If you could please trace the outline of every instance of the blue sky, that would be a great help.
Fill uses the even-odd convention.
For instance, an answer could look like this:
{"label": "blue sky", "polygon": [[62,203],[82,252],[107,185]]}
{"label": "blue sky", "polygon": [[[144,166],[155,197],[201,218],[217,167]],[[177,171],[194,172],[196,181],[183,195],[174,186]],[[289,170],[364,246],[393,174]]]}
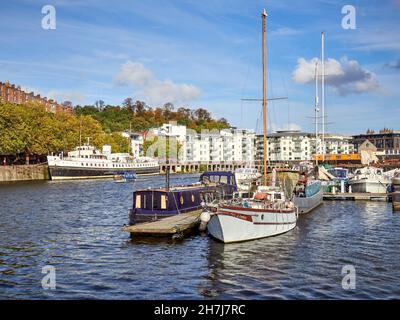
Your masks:
{"label": "blue sky", "polygon": [[[145,101],[155,106],[171,101],[177,106],[204,107],[211,111],[215,117],[225,117],[232,125],[256,129],[260,113],[260,104],[241,102],[242,98],[261,98],[261,12],[264,7],[268,10],[267,27],[267,41],[268,97],[288,96],[288,101],[270,102],[268,127],[274,129],[296,128],[306,131],[313,131],[314,86],[310,78],[310,68],[320,54],[320,33],[325,31],[327,68],[331,74],[326,87],[326,108],[330,132],[358,133],[370,128],[377,130],[384,127],[400,129],[400,91],[398,87],[400,76],[400,0],[374,1],[340,1],[326,0],[302,1],[216,0],[212,1],[136,0],[127,1],[57,0],[36,1],[18,0],[1,3],[0,12],[0,81],[6,80],[60,101],[70,100],[75,104],[92,104],[99,99],[111,104],[120,104],[128,96]],[[350,4],[356,8],[356,30],[342,29],[342,6]],[[41,12],[43,5],[53,5],[56,10],[56,30],[44,30],[40,24],[45,15]]]}

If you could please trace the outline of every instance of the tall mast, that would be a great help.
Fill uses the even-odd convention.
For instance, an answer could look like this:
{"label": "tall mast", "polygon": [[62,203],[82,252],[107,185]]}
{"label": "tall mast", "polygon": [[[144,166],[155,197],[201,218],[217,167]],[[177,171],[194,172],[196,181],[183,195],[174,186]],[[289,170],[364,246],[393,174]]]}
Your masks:
{"label": "tall mast", "polygon": [[80,154],[82,142],[82,117],[80,117],[80,121],[79,136],[79,159],[81,156],[81,152]]}
{"label": "tall mast", "polygon": [[315,141],[316,157],[316,165],[318,165],[318,124],[319,100],[318,93],[319,95],[318,88],[318,62],[316,62],[315,67],[315,135],[316,143]]}
{"label": "tall mast", "polygon": [[321,90],[322,90],[321,94],[322,102],[322,161],[325,161],[325,150],[326,152],[325,145],[325,68],[324,47],[324,32],[322,32],[321,35],[321,50],[322,70],[322,86]]}
{"label": "tall mast", "polygon": [[132,126],[131,125],[131,120],[130,122],[129,136],[128,141],[129,145],[128,146],[128,152],[130,156],[131,153],[131,130]]}
{"label": "tall mast", "polygon": [[266,20],[267,14],[265,8],[262,13],[262,54],[263,76],[263,116],[264,150],[264,184],[267,185],[267,108],[266,85]]}

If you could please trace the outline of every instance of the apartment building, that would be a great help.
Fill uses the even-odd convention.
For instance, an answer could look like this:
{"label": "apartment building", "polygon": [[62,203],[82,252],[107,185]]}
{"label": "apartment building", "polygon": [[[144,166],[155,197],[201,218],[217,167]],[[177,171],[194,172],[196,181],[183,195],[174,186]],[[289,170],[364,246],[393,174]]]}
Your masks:
{"label": "apartment building", "polygon": [[181,162],[235,162],[242,162],[253,163],[255,154],[254,144],[255,138],[255,134],[252,130],[234,128],[219,130],[204,130],[200,133],[190,129],[185,126],[174,123],[170,123],[151,130],[151,134],[157,136],[168,136],[176,139],[181,146],[178,158]]}
{"label": "apartment building", "polygon": [[134,158],[136,159],[143,156],[143,147],[144,139],[142,134],[136,133],[124,132],[120,134],[126,138],[130,140],[130,151]]}
{"label": "apartment building", "polygon": [[400,130],[396,130],[385,128],[376,132],[373,130],[369,130],[364,134],[354,135],[351,142],[355,145],[356,149],[363,144],[367,140],[374,145],[377,149],[378,154],[382,157],[386,159],[400,159]]}
{"label": "apartment building", "polygon": [[[351,137],[340,135],[326,134],[324,141],[324,146],[320,137],[316,139],[315,134],[297,131],[278,131],[267,136],[267,154],[268,160],[273,162],[284,161],[296,161],[313,160],[315,154],[322,154],[325,150],[325,154],[350,154],[355,152],[354,145],[350,143]],[[256,160],[261,161],[263,160],[264,147],[263,135],[257,135],[256,142]]]}

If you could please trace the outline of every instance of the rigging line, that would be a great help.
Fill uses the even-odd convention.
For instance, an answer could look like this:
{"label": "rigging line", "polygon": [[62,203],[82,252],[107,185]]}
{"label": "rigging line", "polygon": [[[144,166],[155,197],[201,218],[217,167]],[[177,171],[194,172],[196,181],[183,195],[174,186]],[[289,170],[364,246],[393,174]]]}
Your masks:
{"label": "rigging line", "polygon": [[257,132],[261,134],[263,132],[259,131],[262,129],[260,128],[259,127],[259,122],[262,117],[262,112],[263,112],[262,108],[262,104],[260,107],[259,114],[257,119],[256,130],[255,132],[257,133]]}
{"label": "rigging line", "polygon": [[[248,78],[249,76],[250,67],[248,64],[247,69],[246,76],[244,82],[242,86],[241,93],[242,98],[245,90],[247,87]],[[241,101],[241,107],[240,122],[242,128],[243,126],[243,98]]]}
{"label": "rigging line", "polygon": [[[276,115],[275,110],[275,105],[274,100],[271,100],[269,104],[269,109],[267,106],[267,115],[269,114],[268,118],[267,116],[268,121],[268,125],[270,132],[274,131],[272,129],[272,123],[277,123]],[[267,79],[270,81],[267,81],[267,82],[269,86],[269,90],[271,94],[271,96],[275,96],[274,95],[273,85],[271,72],[268,68],[267,73]],[[268,134],[268,129],[267,132]],[[272,118],[273,116],[273,120]]]}
{"label": "rigging line", "polygon": [[[288,97],[288,92],[287,88],[286,83],[283,76],[282,71],[280,71],[281,78],[283,87],[285,92],[285,96]],[[288,113],[288,130],[290,130],[290,114],[291,108],[289,99],[287,99]]]}

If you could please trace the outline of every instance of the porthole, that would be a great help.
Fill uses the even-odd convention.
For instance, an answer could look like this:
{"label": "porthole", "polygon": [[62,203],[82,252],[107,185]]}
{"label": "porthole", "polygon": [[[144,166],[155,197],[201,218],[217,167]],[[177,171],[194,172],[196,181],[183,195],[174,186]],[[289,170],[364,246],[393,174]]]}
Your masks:
{"label": "porthole", "polygon": [[261,215],[261,220],[264,220],[264,214]]}

